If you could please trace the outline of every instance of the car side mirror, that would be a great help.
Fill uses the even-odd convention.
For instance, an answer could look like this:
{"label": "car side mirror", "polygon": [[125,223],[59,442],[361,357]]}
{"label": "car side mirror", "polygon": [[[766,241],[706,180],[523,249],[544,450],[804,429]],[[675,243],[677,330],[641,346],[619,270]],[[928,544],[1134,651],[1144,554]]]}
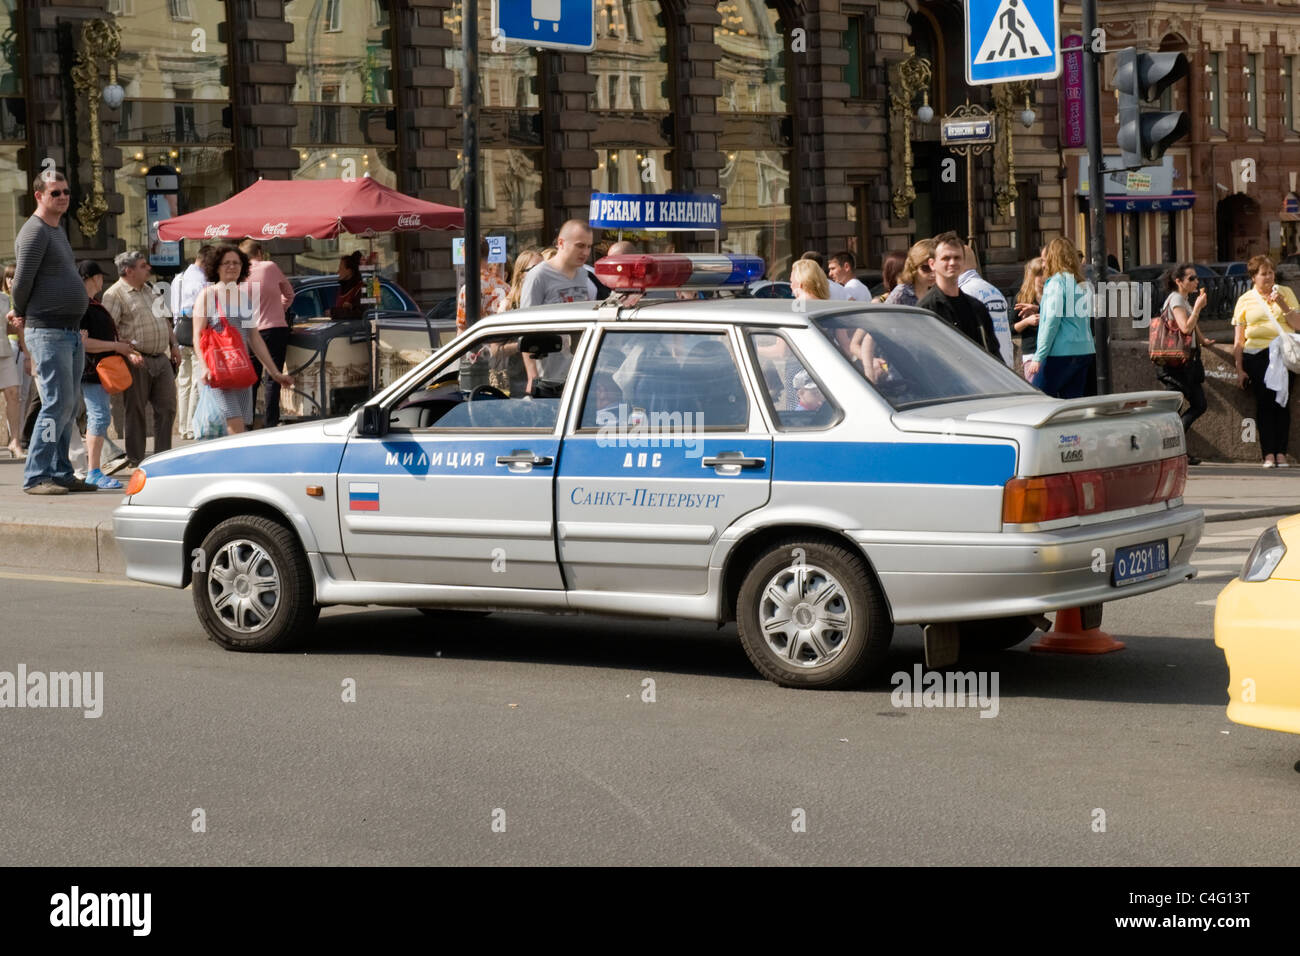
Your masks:
{"label": "car side mirror", "polygon": [[386,411],[380,404],[372,404],[363,405],[358,431],[359,435],[365,437],[383,437],[387,432],[389,424]]}
{"label": "car side mirror", "polygon": [[558,353],[563,350],[564,345],[562,336],[556,333],[526,333],[519,338],[519,352],[535,359]]}

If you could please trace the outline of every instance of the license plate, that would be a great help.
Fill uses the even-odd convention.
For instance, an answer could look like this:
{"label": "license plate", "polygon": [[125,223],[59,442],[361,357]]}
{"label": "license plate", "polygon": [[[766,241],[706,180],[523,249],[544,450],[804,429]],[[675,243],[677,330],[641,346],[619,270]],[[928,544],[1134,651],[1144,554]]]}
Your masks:
{"label": "license plate", "polygon": [[1167,541],[1159,541],[1117,549],[1114,556],[1112,575],[1112,584],[1118,587],[1149,580],[1166,574],[1169,567]]}

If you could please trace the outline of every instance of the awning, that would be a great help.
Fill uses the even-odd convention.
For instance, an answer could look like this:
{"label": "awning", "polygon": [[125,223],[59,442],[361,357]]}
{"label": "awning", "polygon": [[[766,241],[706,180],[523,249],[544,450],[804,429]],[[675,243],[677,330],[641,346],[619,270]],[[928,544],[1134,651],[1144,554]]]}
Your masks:
{"label": "awning", "polygon": [[353,180],[261,180],[220,204],[159,222],[159,237],[167,242],[183,239],[301,238],[332,239],[343,233],[363,235],[393,232],[463,229],[464,215],[461,209],[408,197],[366,176]]}
{"label": "awning", "polygon": [[1191,208],[1196,198],[1194,192],[1186,191],[1156,196],[1135,194],[1106,195],[1106,211],[1111,212],[1133,212],[1137,213],[1148,212],[1165,212]]}

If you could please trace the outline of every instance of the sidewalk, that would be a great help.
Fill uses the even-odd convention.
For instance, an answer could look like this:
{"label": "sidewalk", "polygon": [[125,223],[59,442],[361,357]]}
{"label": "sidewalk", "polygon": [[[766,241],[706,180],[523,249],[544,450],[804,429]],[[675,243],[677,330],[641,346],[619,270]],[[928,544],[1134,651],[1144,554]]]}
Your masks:
{"label": "sidewalk", "polygon": [[[23,464],[0,457],[0,566],[29,568],[34,571],[69,571],[123,574],[125,565],[113,539],[111,512],[123,501],[121,493],[104,491],[47,498],[27,496],[21,490]],[[1203,509],[1209,522],[1280,516],[1300,513],[1300,468],[1264,470],[1259,465],[1207,464],[1192,467],[1185,496],[1186,503]],[[130,474],[125,471],[116,476],[125,483]]]}

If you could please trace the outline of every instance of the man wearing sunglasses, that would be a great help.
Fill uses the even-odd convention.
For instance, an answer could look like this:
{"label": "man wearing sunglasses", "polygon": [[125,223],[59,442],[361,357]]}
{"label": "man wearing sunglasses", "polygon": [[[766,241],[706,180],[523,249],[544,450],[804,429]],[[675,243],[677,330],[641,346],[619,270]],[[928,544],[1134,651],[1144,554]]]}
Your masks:
{"label": "man wearing sunglasses", "polygon": [[69,456],[69,444],[75,426],[85,355],[79,324],[89,302],[68,238],[59,224],[70,205],[70,193],[65,177],[55,170],[42,170],[32,185],[38,210],[21,226],[15,241],[16,262],[12,298],[14,323],[20,325],[42,403],[34,428],[25,469],[23,491],[36,495],[61,495],[73,491],[96,491],[97,487],[76,478]]}

